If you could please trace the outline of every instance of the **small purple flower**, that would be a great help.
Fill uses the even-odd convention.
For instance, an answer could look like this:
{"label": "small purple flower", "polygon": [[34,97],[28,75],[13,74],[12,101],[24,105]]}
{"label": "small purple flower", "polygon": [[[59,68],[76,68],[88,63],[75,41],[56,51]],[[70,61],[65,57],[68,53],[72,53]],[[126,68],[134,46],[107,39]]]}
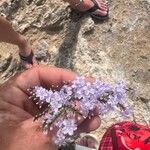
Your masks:
{"label": "small purple flower", "polygon": [[103,94],[108,92],[113,91],[113,89],[112,85],[104,83],[100,82],[102,81],[96,80],[93,84],[96,91],[97,96],[99,97],[103,95]]}
{"label": "small purple flower", "polygon": [[[65,144],[70,141],[73,136],[74,133],[77,129],[77,125],[74,118],[72,117],[79,113],[85,117],[91,117],[92,112],[96,107],[99,112],[97,112],[101,115],[104,115],[111,111],[115,111],[116,107],[120,106],[122,116],[127,117],[128,117],[133,113],[133,109],[130,107],[124,107],[123,105],[125,102],[126,91],[126,87],[124,83],[120,81],[115,87],[111,84],[104,83],[99,80],[96,80],[96,81],[92,83],[86,82],[85,78],[86,77],[82,76],[77,78],[69,84],[71,85],[65,84],[63,85],[60,90],[56,91],[52,90],[48,90],[42,87],[36,86],[34,88],[32,92],[31,93],[31,97],[32,97],[37,101],[39,101],[35,103],[40,106],[42,113],[41,112],[37,118],[43,119],[45,132],[48,132],[49,129],[54,127],[54,126],[58,128],[56,135],[55,143],[60,146]],[[77,109],[76,106],[77,102],[80,103],[80,109]]]}
{"label": "small purple flower", "polygon": [[60,93],[61,91],[64,92],[67,96],[71,96],[73,92],[71,86],[66,85],[62,86],[62,88],[60,89]]}
{"label": "small purple flower", "polygon": [[101,115],[105,115],[111,111],[114,110],[114,106],[113,108],[111,104],[106,104],[108,103],[104,104],[101,104],[100,109],[99,107]]}
{"label": "small purple flower", "polygon": [[84,76],[79,76],[76,78],[77,79],[73,81],[72,84],[72,88],[75,88],[73,89],[78,88],[85,86],[86,85],[85,78]]}
{"label": "small purple flower", "polygon": [[56,91],[51,95],[51,99],[50,104],[52,111],[53,109],[54,114],[55,114],[59,113],[59,109],[62,107],[64,102],[63,103],[64,99],[60,94],[58,91]]}
{"label": "small purple flower", "polygon": [[126,86],[124,82],[119,82],[115,88],[114,90],[114,94],[116,97],[117,101],[121,104],[125,103],[124,102],[126,90]]}
{"label": "small purple flower", "polygon": [[66,136],[60,131],[62,130],[59,130],[56,135],[55,144],[59,146],[66,145],[66,140],[67,142]]}
{"label": "small purple flower", "polygon": [[44,89],[46,88],[36,86],[34,89],[36,97],[39,98],[40,101],[45,101],[47,96],[48,96],[48,90]]}
{"label": "small purple flower", "polygon": [[47,124],[50,123],[51,123],[51,122],[54,117],[54,116],[50,114],[46,114],[44,117],[44,121],[45,119]]}
{"label": "small purple flower", "polygon": [[120,112],[122,116],[126,118],[130,117],[133,113],[133,108],[129,106],[130,107],[127,107],[123,110]]}
{"label": "small purple flower", "polygon": [[73,119],[65,119],[63,122],[63,126],[62,131],[64,135],[68,134],[68,135],[72,136],[75,130],[77,130],[77,125],[75,124],[75,120]]}
{"label": "small purple flower", "polygon": [[48,103],[52,102],[51,101],[51,97],[53,93],[52,89],[51,91],[50,89],[47,93],[47,95],[45,97],[45,101]]}
{"label": "small purple flower", "polygon": [[55,125],[60,128],[62,127],[63,123],[63,118],[59,118],[56,123]]}
{"label": "small purple flower", "polygon": [[59,127],[59,129],[56,136],[55,143],[60,146],[63,145],[64,145],[71,140],[70,139],[68,136],[69,134],[69,136],[73,136],[75,130],[77,130],[77,125],[75,124],[75,120],[73,119],[64,119],[63,121],[62,117],[56,124],[57,127]]}

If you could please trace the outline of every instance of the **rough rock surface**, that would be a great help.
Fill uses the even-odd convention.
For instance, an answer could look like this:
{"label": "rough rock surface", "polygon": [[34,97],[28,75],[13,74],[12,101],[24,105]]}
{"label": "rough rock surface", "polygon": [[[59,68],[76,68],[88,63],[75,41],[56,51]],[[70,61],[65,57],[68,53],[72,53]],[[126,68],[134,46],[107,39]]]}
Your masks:
{"label": "rough rock surface", "polygon": [[[135,110],[134,115],[135,116],[130,119],[150,126],[150,46],[149,42],[150,36],[150,0],[114,0],[116,1],[109,0],[110,15],[110,19],[104,22],[100,22],[92,19],[90,16],[78,14],[72,11],[68,8],[68,4],[60,0],[26,0],[28,1],[20,0],[2,0],[0,3],[0,12],[6,15],[17,30],[27,37],[35,50],[36,56],[46,64],[70,69],[84,75],[93,76],[101,79],[107,82],[116,82],[119,80],[125,80],[130,88],[128,95],[128,102],[133,105]],[[0,70],[1,76],[0,81],[1,83],[20,70],[19,64],[16,60],[16,57],[18,60],[17,47],[8,44],[0,43],[0,63]],[[121,120],[115,112],[102,118],[102,125],[95,133],[101,137],[107,127],[111,124]]]}

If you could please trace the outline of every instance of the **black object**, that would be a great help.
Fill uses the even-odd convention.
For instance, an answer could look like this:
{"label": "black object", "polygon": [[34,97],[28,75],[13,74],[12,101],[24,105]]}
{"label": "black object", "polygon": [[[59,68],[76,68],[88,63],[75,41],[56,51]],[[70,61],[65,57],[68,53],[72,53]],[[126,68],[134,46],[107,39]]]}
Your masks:
{"label": "black object", "polygon": [[27,56],[22,56],[19,52],[20,59],[27,62],[31,64],[33,64],[33,57],[34,55],[32,50],[31,53]]}

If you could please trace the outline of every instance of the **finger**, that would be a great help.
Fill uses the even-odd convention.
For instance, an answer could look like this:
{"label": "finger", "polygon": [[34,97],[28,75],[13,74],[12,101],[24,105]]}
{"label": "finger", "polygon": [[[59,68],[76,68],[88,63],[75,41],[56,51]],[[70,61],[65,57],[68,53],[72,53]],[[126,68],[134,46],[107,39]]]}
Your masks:
{"label": "finger", "polygon": [[68,82],[74,80],[77,76],[77,74],[69,70],[65,69],[58,68],[54,67],[46,67],[44,66],[39,68],[39,72],[40,82],[42,86],[47,87],[49,88],[52,84],[54,87],[58,86],[60,87],[61,86],[65,83],[63,82]]}
{"label": "finger", "polygon": [[[81,109],[80,104],[80,102],[78,101],[75,102],[75,106],[74,109],[79,113],[76,113],[75,118],[77,122],[78,125],[82,123],[86,118],[88,116],[84,116],[84,114],[80,113],[80,107]],[[89,115],[89,119],[90,118],[94,116],[99,116],[99,110],[96,106],[91,112],[90,110],[88,117]]]}
{"label": "finger", "polygon": [[86,132],[86,133],[96,130],[98,127],[99,129],[99,127],[101,123],[100,117],[98,116],[94,116],[96,117],[91,117],[93,118],[89,119],[88,118],[83,121],[78,127],[77,134],[83,133]]}
{"label": "finger", "polygon": [[[38,86],[42,86],[46,88],[50,88],[53,84],[54,87],[61,86],[66,82],[74,80],[77,76],[77,74],[73,72],[66,69],[64,69],[53,67],[44,66],[38,65],[40,66],[34,67],[24,72],[18,77],[17,76],[16,86],[17,86],[25,92],[27,92],[26,90],[31,87]],[[87,81],[91,82],[95,80],[92,78],[87,78]]]}
{"label": "finger", "polygon": [[[78,75],[78,74],[69,70],[60,68],[53,67],[49,67],[43,66],[44,67],[39,67],[39,74],[41,86],[42,84],[45,87],[50,87],[52,84],[54,87],[59,86],[61,87],[64,83],[65,82],[70,82],[74,80],[75,80]],[[85,81],[90,82],[92,82],[96,79],[92,78],[89,77],[85,79],[87,80]]]}
{"label": "finger", "polygon": [[27,92],[26,90],[31,87],[38,86],[44,86],[45,88],[49,88],[52,86],[50,85],[57,86],[61,86],[63,83],[63,81],[71,81],[75,79],[77,75],[77,74],[71,71],[64,69],[53,67],[42,66],[38,65],[40,66],[34,67],[20,74],[21,75],[17,77],[15,82],[16,86],[22,90],[22,91]]}
{"label": "finger", "polygon": [[[27,91],[27,89],[35,86],[42,86],[46,88],[50,88],[52,85],[55,86],[61,86],[63,85],[65,81],[71,81],[75,79],[77,75],[77,74],[71,71],[64,69],[53,67],[42,66],[38,65],[40,66],[34,67],[24,72],[19,75],[18,75],[12,79],[13,83],[17,89],[21,89],[21,91],[22,91],[28,95],[30,94]],[[24,105],[25,110],[27,110],[28,112],[32,112],[30,111],[33,110],[32,115],[34,111],[35,113],[35,109],[31,109],[34,107],[32,106],[30,102],[25,100]],[[92,78],[86,78],[88,79],[86,80],[91,82],[95,80]],[[27,99],[29,97],[27,96],[23,96]],[[16,95],[14,91],[14,94],[10,94],[12,95]]]}

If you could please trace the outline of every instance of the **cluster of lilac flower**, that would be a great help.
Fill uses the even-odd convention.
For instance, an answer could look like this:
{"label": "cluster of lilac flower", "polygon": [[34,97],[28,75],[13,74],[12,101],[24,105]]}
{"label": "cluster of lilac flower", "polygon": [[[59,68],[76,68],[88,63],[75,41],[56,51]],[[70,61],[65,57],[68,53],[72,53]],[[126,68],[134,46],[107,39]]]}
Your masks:
{"label": "cluster of lilac flower", "polygon": [[[126,87],[123,82],[120,82],[114,86],[113,85],[104,83],[98,80],[94,82],[86,82],[85,77],[81,76],[76,78],[77,79],[71,82],[72,83],[67,83],[62,86],[59,90],[55,89],[50,89],[48,90],[42,87],[37,86],[29,90],[31,95],[29,99],[33,99],[36,104],[39,108],[39,113],[35,116],[35,120],[39,118],[43,118],[43,131],[48,132],[55,127],[59,128],[58,129],[55,139],[55,143],[59,145],[64,145],[68,142],[73,139],[74,134],[77,129],[77,125],[76,115],[80,115],[85,118],[89,117],[90,118],[93,114],[95,109],[98,111],[99,115],[103,115],[120,107],[120,113],[124,116],[129,117],[132,112],[131,107],[126,107],[125,104],[126,91]],[[77,103],[80,105],[77,107]]]}

